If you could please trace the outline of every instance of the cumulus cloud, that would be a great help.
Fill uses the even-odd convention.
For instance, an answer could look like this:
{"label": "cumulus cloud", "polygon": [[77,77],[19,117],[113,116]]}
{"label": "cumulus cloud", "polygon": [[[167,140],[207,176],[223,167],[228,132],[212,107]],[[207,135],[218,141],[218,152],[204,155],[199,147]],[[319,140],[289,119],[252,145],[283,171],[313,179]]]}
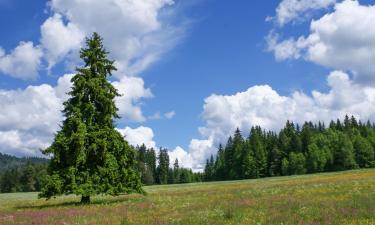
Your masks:
{"label": "cumulus cloud", "polygon": [[80,48],[82,42],[84,38],[84,35],[75,24],[70,23],[64,24],[62,16],[57,13],[50,17],[44,22],[41,27],[41,44],[46,52],[45,57],[48,63],[48,69],[51,69],[55,64],[63,59],[67,55]]}
{"label": "cumulus cloud", "polygon": [[144,144],[149,148],[153,148],[157,150],[155,141],[153,140],[154,136],[154,133],[152,129],[148,127],[141,126],[137,128],[134,128],[126,127],[123,129],[117,129],[124,137],[128,142],[130,145],[135,146]]}
{"label": "cumulus cloud", "polygon": [[72,75],[66,75],[58,79],[57,86],[53,87],[45,84],[38,86],[29,86],[25,89],[11,90],[0,90],[0,102],[2,106],[0,113],[0,152],[8,153],[20,156],[23,155],[40,155],[39,149],[43,149],[49,145],[53,138],[53,134],[59,129],[59,125],[62,120],[62,101],[67,98],[65,93],[69,91],[70,85],[65,82],[70,79]]}
{"label": "cumulus cloud", "polygon": [[298,59],[303,58],[305,57],[306,51],[305,49],[309,46],[314,43],[316,43],[318,37],[315,35],[309,36],[308,38],[302,37],[297,38],[299,39],[292,38],[294,37],[284,40],[279,40],[281,39],[279,34],[273,31],[271,31],[266,38],[267,44],[267,50],[274,53],[275,58],[277,61],[290,60],[288,59],[294,60]]}
{"label": "cumulus cloud", "polygon": [[178,160],[180,168],[181,167],[188,168],[193,168],[196,172],[194,164],[195,166],[194,160],[189,153],[185,151],[182,147],[178,146],[173,150],[168,152],[170,159],[170,166],[172,166],[176,159]]}
{"label": "cumulus cloud", "polygon": [[142,122],[146,120],[142,112],[141,107],[141,99],[145,98],[149,98],[154,97],[150,89],[144,87],[144,83],[143,79],[136,77],[128,77],[124,76],[118,81],[112,82],[113,86],[118,90],[121,96],[116,98],[116,104],[119,109],[119,115],[125,120],[129,121],[129,120],[138,122]]}
{"label": "cumulus cloud", "polygon": [[19,45],[8,54],[0,47],[0,72],[11,76],[16,78],[27,79],[36,79],[38,75],[38,71],[41,63],[41,59],[43,55],[42,51],[39,46],[34,46],[33,42],[20,42]]}
{"label": "cumulus cloud", "polygon": [[374,63],[375,57],[375,32],[373,28],[375,25],[375,5],[361,5],[358,1],[347,0],[336,4],[333,12],[328,13],[317,20],[313,20],[310,25],[310,33],[307,37],[303,36],[296,38],[292,37],[285,40],[279,40],[278,36],[272,33],[267,37],[268,49],[274,52],[276,59],[280,60],[301,58],[332,69],[348,71],[353,72],[355,81],[364,84],[375,83],[375,67]]}
{"label": "cumulus cloud", "polygon": [[[132,0],[128,1],[108,0],[78,1],[72,0],[51,0],[50,7],[54,15],[46,21],[42,27],[42,42],[49,53],[48,58],[51,67],[60,59],[73,50],[78,50],[83,36],[89,35],[96,30],[104,39],[104,44],[116,61],[119,72],[114,74],[120,77],[127,75],[137,75],[145,69],[151,64],[159,59],[161,55],[176,44],[183,32],[183,28],[173,26],[168,17],[163,11],[174,4],[174,0],[148,0],[144,1]],[[65,25],[63,20],[68,21]],[[59,46],[55,50],[54,46]]]}
{"label": "cumulus cloud", "polygon": [[36,79],[42,59],[47,62],[48,72],[58,63],[64,62],[69,72],[73,69],[77,62],[79,51],[85,36],[89,36],[94,32],[98,32],[104,39],[104,44],[110,53],[110,57],[115,60],[118,70],[114,75],[118,77],[138,75],[161,57],[166,52],[176,45],[183,35],[186,27],[184,22],[178,23],[172,6],[176,3],[172,0],[147,0],[143,1],[135,0],[126,1],[112,0],[97,0],[87,1],[65,0],[51,0],[48,4],[51,15],[40,27],[41,32],[40,45],[34,47],[32,42],[22,42],[7,56],[4,50],[0,48],[0,72],[22,79]]}
{"label": "cumulus cloud", "polygon": [[276,21],[279,26],[283,26],[288,23],[295,21],[300,21],[309,18],[311,13],[319,9],[325,9],[334,4],[338,0],[283,0],[276,9],[276,16],[273,18],[268,18]]}

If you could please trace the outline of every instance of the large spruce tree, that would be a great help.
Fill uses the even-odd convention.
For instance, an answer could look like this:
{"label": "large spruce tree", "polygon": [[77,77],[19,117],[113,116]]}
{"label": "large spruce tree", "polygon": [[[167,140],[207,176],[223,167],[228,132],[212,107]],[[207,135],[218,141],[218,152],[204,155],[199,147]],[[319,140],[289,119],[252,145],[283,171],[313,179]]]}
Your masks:
{"label": "large spruce tree", "polygon": [[66,194],[74,194],[82,196],[81,203],[90,203],[90,196],[100,194],[117,195],[135,192],[142,193],[140,178],[135,169],[136,163],[135,153],[115,127],[114,119],[119,118],[114,98],[120,94],[107,79],[116,69],[113,62],[107,58],[108,52],[104,49],[101,37],[95,32],[91,38],[86,39],[86,48],[81,49],[80,56],[84,63],[83,67],[77,69],[77,73],[72,79],[72,88],[69,93],[70,97],[64,104],[63,112],[65,117],[61,129],[56,135],[54,141],[50,147],[44,150],[44,154],[51,155],[52,157],[49,167],[47,179],[40,196],[46,198]]}

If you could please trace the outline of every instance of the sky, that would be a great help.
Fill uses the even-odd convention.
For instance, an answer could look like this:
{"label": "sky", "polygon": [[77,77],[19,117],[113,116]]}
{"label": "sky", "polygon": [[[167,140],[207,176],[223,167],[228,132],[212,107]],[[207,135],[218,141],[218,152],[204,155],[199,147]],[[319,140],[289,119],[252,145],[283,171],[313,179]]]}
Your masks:
{"label": "sky", "polygon": [[84,38],[97,31],[102,37],[110,58],[116,61],[117,72],[109,79],[122,95],[116,101],[121,119],[116,121],[117,128],[131,145],[145,144],[156,149],[163,147],[168,148],[172,163],[176,157],[183,166],[198,171],[203,168],[206,158],[216,154],[218,145],[224,143],[237,127],[246,135],[252,126],[259,125],[267,129],[279,131],[288,119],[300,124],[306,121],[322,121],[328,123],[331,119],[343,118],[346,114],[353,115],[363,120],[375,120],[375,10],[375,0],[286,0],[249,1],[189,0],[36,0],[32,1],[10,0],[0,0],[0,132],[0,152],[18,156],[41,156],[40,150],[49,146],[63,119],[61,112],[63,103],[71,86],[70,79],[82,63],[79,58],[79,49],[84,46]]}

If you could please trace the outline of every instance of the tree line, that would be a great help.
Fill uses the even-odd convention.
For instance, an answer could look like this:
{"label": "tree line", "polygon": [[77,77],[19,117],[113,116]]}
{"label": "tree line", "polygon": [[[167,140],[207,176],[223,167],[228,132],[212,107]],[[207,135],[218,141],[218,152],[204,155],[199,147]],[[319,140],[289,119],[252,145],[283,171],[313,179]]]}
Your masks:
{"label": "tree line", "polygon": [[40,191],[43,184],[43,179],[47,172],[47,160],[41,159],[42,163],[37,163],[32,161],[28,161],[24,164],[17,164],[17,166],[11,166],[7,168],[0,172],[0,193],[21,192],[29,192]]}
{"label": "tree line", "polygon": [[259,126],[252,127],[247,137],[243,137],[241,132],[238,128],[233,135],[229,137],[225,146],[220,145],[216,157],[212,155],[206,162],[204,173],[204,181],[244,179],[301,174],[329,171],[336,171],[360,168],[366,168],[375,167],[375,125],[369,122],[365,123],[359,121],[354,117],[345,116],[344,121],[337,120],[331,121],[328,127],[322,122],[315,123],[309,122],[305,122],[302,127],[287,120],[285,127],[278,133],[271,131],[267,131]]}
{"label": "tree line", "polygon": [[[139,174],[144,185],[171,184],[199,182],[203,180],[203,173],[195,173],[190,169],[180,167],[178,160],[176,159],[172,166],[170,162],[168,151],[169,150],[161,148],[158,154],[156,152],[153,148],[147,148],[144,144],[136,147],[130,146],[136,154],[136,167],[134,168]],[[48,159],[38,158],[19,158],[0,153],[0,160],[2,167],[0,173],[0,193],[23,192],[39,192],[44,185],[47,172]]]}
{"label": "tree line", "polygon": [[137,168],[140,174],[142,183],[146,185],[161,184],[172,184],[185,183],[198,182],[202,181],[203,175],[202,173],[195,173],[190,169],[180,167],[178,159],[174,160],[173,167],[170,163],[170,159],[168,154],[168,150],[164,148],[160,148],[158,156],[153,148],[147,148],[144,144],[136,147],[138,167]]}

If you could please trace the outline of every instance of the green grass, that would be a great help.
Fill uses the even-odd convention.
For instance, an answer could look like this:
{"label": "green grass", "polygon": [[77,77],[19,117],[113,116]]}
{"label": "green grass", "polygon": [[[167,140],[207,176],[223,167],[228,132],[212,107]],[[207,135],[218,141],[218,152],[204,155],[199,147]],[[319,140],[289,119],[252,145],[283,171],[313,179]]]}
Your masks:
{"label": "green grass", "polygon": [[168,185],[145,187],[148,195],[133,195],[114,197],[107,197],[101,196],[93,198],[93,204],[85,206],[78,205],[79,197],[71,196],[62,197],[48,201],[37,199],[37,193],[0,194],[0,224],[120,224],[191,224],[195,225],[206,224],[338,224],[375,224],[375,169],[331,173],[252,180],[203,183],[180,185]]}

